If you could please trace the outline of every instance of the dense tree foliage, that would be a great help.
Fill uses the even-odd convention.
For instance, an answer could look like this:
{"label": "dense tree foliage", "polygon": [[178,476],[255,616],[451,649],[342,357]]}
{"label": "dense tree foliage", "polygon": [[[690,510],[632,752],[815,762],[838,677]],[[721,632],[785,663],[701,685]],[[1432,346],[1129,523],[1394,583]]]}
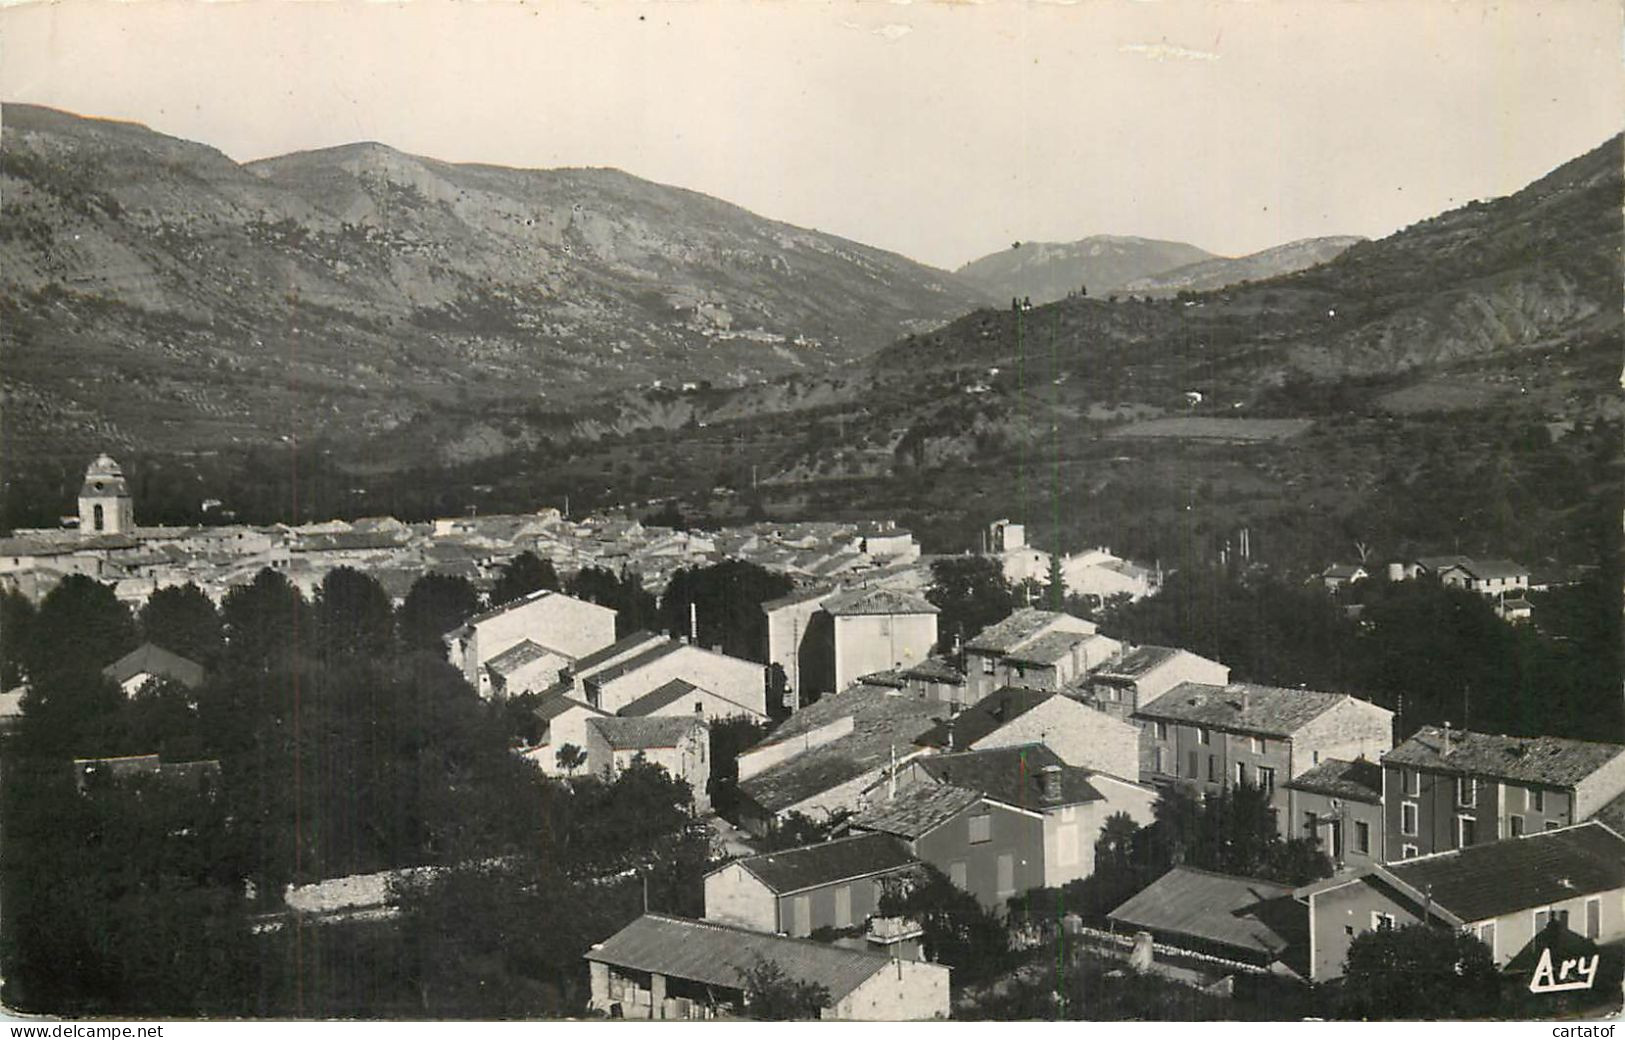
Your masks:
{"label": "dense tree foliage", "polygon": [[940,558],[931,563],[932,583],[925,597],[940,609],[938,620],[939,648],[947,653],[958,642],[968,641],[985,628],[1007,617],[1015,608],[1015,597],[998,558],[984,556],[961,556]]}
{"label": "dense tree foliage", "polygon": [[619,574],[604,568],[584,567],[571,577],[566,590],[572,596],[616,610],[616,638],[621,638],[641,630],[651,630],[660,626],[656,597],[643,587],[641,577],[629,569],[623,569]]}
{"label": "dense tree foliage", "polygon": [[32,602],[20,593],[8,590],[0,594],[0,690],[11,690],[27,676],[25,658],[32,643],[32,631],[37,613]]}
{"label": "dense tree foliage", "polygon": [[340,566],[329,571],[318,586],[312,611],[318,648],[322,656],[330,660],[349,658],[373,660],[383,656],[392,648],[395,632],[394,612],[389,597],[375,579],[352,568]]}
{"label": "dense tree foliage", "polygon": [[142,639],[211,668],[218,660],[224,648],[224,629],[220,614],[211,600],[197,585],[190,583],[162,588],[154,591],[140,610],[138,618]]}
{"label": "dense tree foliage", "polygon": [[551,561],[541,559],[531,552],[526,551],[519,554],[504,568],[490,594],[489,603],[494,606],[507,603],[542,589],[557,591],[562,587],[558,576]]}
{"label": "dense tree foliage", "polygon": [[745,1007],[751,1019],[766,1021],[794,1021],[819,1019],[822,1009],[832,1004],[828,989],[822,985],[793,978],[777,962],[759,958],[750,966],[739,969],[742,977]]}
{"label": "dense tree foliage", "polygon": [[1317,587],[1288,585],[1269,580],[1242,581],[1217,570],[1195,569],[1171,575],[1160,595],[1112,610],[1107,628],[1114,636],[1135,642],[1181,646],[1230,665],[1234,679],[1350,692],[1396,711],[1401,737],[1423,725],[1449,723],[1481,731],[1625,741],[1625,705],[1620,701],[1621,651],[1617,623],[1621,608],[1617,572],[1606,567],[1578,586],[1531,594],[1536,624],[1516,626],[1500,621],[1487,598],[1430,580],[1362,582],[1340,599]]}
{"label": "dense tree foliage", "polygon": [[306,623],[307,607],[301,594],[283,574],[266,567],[260,571],[249,584],[234,588],[225,595],[220,608],[228,644],[225,660],[230,669],[264,671],[276,661],[300,652],[303,640],[309,640],[309,633],[301,633],[301,625]]}
{"label": "dense tree foliage", "polygon": [[1313,838],[1283,838],[1271,813],[1268,792],[1252,784],[1239,784],[1202,796],[1186,785],[1173,785],[1163,788],[1154,807],[1155,821],[1144,832],[1147,859],[1155,865],[1182,863],[1227,874],[1257,877],[1297,886],[1332,875],[1333,865]]}
{"label": "dense tree foliage", "polygon": [[901,916],[917,921],[924,928],[923,943],[928,958],[953,968],[953,985],[963,988],[991,979],[1008,969],[1013,962],[1008,931],[998,916],[983,908],[973,895],[954,885],[940,870],[925,864],[917,877],[886,879],[878,906],[880,915]]}
{"label": "dense tree foliage", "polygon": [[1339,1003],[1340,1017],[1371,1020],[1466,1019],[1495,1017],[1501,998],[1501,983],[1489,948],[1473,935],[1450,928],[1418,923],[1403,927],[1378,929],[1360,933],[1350,945]]}
{"label": "dense tree foliage", "polygon": [[480,610],[479,598],[471,583],[464,577],[431,573],[418,578],[413,584],[397,615],[398,634],[405,650],[438,654],[446,652],[442,638]]}
{"label": "dense tree foliage", "polygon": [[39,607],[28,645],[23,654],[26,673],[38,682],[56,673],[79,675],[94,674],[135,647],[138,641],[137,632],[128,608],[117,599],[112,588],[83,575],[69,575],[45,596]]}
{"label": "dense tree foliage", "polygon": [[754,661],[765,661],[767,640],[766,620],[761,604],[788,594],[795,587],[788,577],[768,571],[757,564],[729,560],[702,568],[687,568],[676,571],[660,601],[659,614],[662,627],[671,634],[689,634],[691,603],[696,609],[698,643],[707,647],[720,646],[724,653]]}
{"label": "dense tree foliage", "polygon": [[771,723],[754,721],[742,716],[712,721],[710,728],[710,795],[713,808],[719,815],[731,820],[735,818],[734,808],[737,804],[738,758],[742,752],[763,740],[772,729]]}

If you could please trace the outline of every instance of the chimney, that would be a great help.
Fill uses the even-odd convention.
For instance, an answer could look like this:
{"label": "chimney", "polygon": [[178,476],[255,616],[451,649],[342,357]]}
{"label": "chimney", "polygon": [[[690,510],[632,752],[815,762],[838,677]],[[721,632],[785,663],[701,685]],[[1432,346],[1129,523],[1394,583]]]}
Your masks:
{"label": "chimney", "polygon": [[1045,802],[1057,803],[1062,799],[1061,783],[1062,771],[1059,766],[1050,765],[1042,768],[1040,772],[1042,785],[1042,797]]}
{"label": "chimney", "polygon": [[1443,722],[1443,754],[1447,756],[1452,752],[1450,724],[1447,720]]}

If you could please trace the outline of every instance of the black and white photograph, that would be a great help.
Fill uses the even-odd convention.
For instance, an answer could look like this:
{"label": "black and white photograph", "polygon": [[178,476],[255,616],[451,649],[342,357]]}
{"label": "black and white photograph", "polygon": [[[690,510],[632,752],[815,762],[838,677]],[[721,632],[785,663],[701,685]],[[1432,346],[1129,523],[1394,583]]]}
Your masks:
{"label": "black and white photograph", "polygon": [[1611,1037],[1625,1002],[1625,14],[1621,0],[10,0],[0,4],[0,1014],[10,1035],[155,1040],[278,1020],[345,1032],[535,1022],[577,1034],[617,1022],[1092,1022],[1117,1037],[1134,1022],[1294,1023],[1534,1023],[1527,1036]]}

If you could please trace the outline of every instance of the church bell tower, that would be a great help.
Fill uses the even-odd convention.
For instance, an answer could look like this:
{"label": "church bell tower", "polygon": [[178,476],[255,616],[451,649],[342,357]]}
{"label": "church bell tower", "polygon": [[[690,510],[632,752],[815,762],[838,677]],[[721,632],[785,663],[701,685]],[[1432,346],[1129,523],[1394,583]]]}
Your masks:
{"label": "church bell tower", "polygon": [[132,534],[134,529],[133,503],[120,467],[111,457],[103,453],[88,467],[79,498],[80,532],[85,535],[118,534]]}

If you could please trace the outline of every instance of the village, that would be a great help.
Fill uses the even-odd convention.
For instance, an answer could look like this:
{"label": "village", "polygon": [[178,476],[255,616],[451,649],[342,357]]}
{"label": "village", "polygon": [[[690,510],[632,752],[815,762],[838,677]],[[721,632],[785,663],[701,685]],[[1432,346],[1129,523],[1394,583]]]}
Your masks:
{"label": "village", "polygon": [[[605,782],[653,768],[682,786],[689,818],[704,825],[711,851],[685,900],[704,912],[686,916],[652,906],[584,951],[587,1014],[672,1020],[760,1016],[787,999],[800,1017],[895,1020],[953,1018],[974,1004],[962,977],[975,969],[948,937],[978,915],[996,924],[1000,958],[1045,942],[1217,1000],[1273,983],[1335,988],[1371,938],[1415,926],[1480,943],[1485,963],[1502,976],[1554,985],[1553,951],[1595,976],[1599,956],[1625,942],[1625,744],[1428,724],[1400,730],[1395,711],[1344,691],[1263,685],[1183,646],[1136,643],[1061,603],[1128,604],[1160,595],[1162,568],[1117,558],[1105,548],[1063,556],[1029,545],[1023,524],[997,519],[970,556],[932,557],[894,523],[770,524],[708,532],[655,528],[630,519],[568,519],[556,510],[409,524],[381,517],[293,527],[141,528],[122,469],[105,455],[89,465],[73,527],[19,532],[0,543],[0,578],[9,594],[47,607],[57,593],[97,581],[128,609],[184,588],[215,605],[270,579],[316,601],[364,575],[400,613],[425,577],[462,580],[486,599],[438,635],[439,651],[479,702],[515,718],[508,751],[553,783]],[[749,604],[751,647],[692,599],[665,632],[556,579],[517,592],[510,579],[525,556],[564,580],[594,567],[657,596],[707,566],[748,564],[775,575],[790,592]],[[401,885],[466,868],[399,861],[383,870],[288,883],[277,908],[259,897],[255,929],[338,927],[397,915]],[[153,751],[124,756],[67,755],[79,796],[152,782],[208,800],[223,781],[221,761]],[[1484,596],[1508,625],[1528,620],[1529,572],[1516,564],[1451,555],[1393,562],[1387,580],[1431,583]],[[206,666],[149,629],[141,646],[95,667],[129,702],[204,686]],[[941,624],[955,567],[1017,590],[1002,615],[973,630]],[[4,694],[5,723],[26,726],[33,702],[27,681]],[[1365,568],[1335,567],[1318,576],[1329,592],[1368,578]],[[1007,973],[980,996],[1008,991],[1023,975]]]}

